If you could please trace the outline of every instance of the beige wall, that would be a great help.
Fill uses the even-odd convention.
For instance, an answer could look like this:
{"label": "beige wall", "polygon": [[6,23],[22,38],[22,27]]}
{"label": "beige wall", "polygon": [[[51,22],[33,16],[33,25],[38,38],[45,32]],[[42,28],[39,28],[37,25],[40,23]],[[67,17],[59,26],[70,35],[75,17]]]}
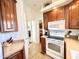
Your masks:
{"label": "beige wall", "polygon": [[32,22],[32,28],[31,33],[32,31],[31,35],[33,35],[31,37],[32,41],[38,43],[39,41],[39,20],[42,20],[42,14],[41,9],[39,4],[39,8],[36,6],[32,5],[33,3],[28,2],[30,1],[24,1],[27,3],[23,6],[25,7],[26,15],[27,22]]}
{"label": "beige wall", "polygon": [[71,39],[67,38],[65,39],[66,43],[66,53],[67,57],[66,55],[67,58],[65,59],[72,59],[71,52],[71,50],[78,51],[79,51],[79,41],[75,39]]}
{"label": "beige wall", "polygon": [[26,12],[26,16],[28,21],[31,20],[40,20],[42,17],[42,13],[40,9],[39,10],[35,8],[28,6],[27,7]]}

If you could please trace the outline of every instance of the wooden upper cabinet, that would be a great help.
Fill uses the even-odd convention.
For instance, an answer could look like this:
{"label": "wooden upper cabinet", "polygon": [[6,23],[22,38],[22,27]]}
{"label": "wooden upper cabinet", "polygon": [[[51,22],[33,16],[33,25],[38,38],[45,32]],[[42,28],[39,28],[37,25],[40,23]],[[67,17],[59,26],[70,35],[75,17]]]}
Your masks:
{"label": "wooden upper cabinet", "polygon": [[57,11],[57,20],[62,20],[60,19],[65,20],[64,15],[65,10],[64,7],[60,7],[59,9],[58,7],[56,13]]}
{"label": "wooden upper cabinet", "polygon": [[48,13],[44,13],[43,16],[44,21],[43,19],[44,23],[44,29],[47,29],[48,27],[48,21],[49,21],[48,17]]}
{"label": "wooden upper cabinet", "polygon": [[66,6],[66,17],[67,15],[66,22],[66,28],[71,29],[79,29],[79,1],[78,0],[74,0],[72,3]]}
{"label": "wooden upper cabinet", "polygon": [[57,18],[57,11],[56,10],[52,10],[49,14],[49,21],[55,21]]}
{"label": "wooden upper cabinet", "polygon": [[58,20],[65,19],[64,16],[64,7],[59,8],[55,9],[54,9],[50,11],[43,14],[44,24],[44,29],[47,29],[48,25],[48,22],[54,21]]}
{"label": "wooden upper cabinet", "polygon": [[64,7],[60,7],[60,8],[53,9],[53,10],[49,12],[49,21],[54,21],[64,19]]}
{"label": "wooden upper cabinet", "polygon": [[70,22],[69,24],[70,21],[69,20],[69,15],[70,17],[69,12],[69,5],[65,6],[65,28],[68,29],[69,27]]}
{"label": "wooden upper cabinet", "polygon": [[76,0],[76,2],[74,2],[70,5],[69,9],[70,15],[70,19],[69,17],[70,21],[70,27],[71,29],[75,29],[79,28],[79,4]]}
{"label": "wooden upper cabinet", "polygon": [[[46,17],[47,19],[43,21],[47,22],[44,24],[45,27],[48,23],[48,22],[55,21],[55,20],[59,20],[63,19],[64,20],[65,18],[66,22],[65,20],[65,25],[67,29],[79,29],[79,0],[73,0],[71,3],[65,6],[54,9],[51,11],[46,13],[49,14],[47,16],[49,17]],[[47,24],[46,25],[46,23],[47,23]]]}
{"label": "wooden upper cabinet", "polygon": [[6,32],[13,31],[17,31],[18,30],[17,23],[16,10],[16,0],[0,0],[0,10],[1,14],[0,12],[1,16],[0,20],[1,22],[1,32]]}
{"label": "wooden upper cabinet", "polygon": [[[1,17],[1,3],[0,3],[0,31],[1,31],[1,20],[2,20],[2,17]],[[1,1],[0,1],[1,2]]]}

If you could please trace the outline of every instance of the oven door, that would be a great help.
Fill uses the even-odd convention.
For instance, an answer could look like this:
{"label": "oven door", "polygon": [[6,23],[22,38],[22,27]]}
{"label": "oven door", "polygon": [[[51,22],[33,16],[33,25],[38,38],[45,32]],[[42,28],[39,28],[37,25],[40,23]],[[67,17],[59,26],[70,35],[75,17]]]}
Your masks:
{"label": "oven door", "polygon": [[64,42],[60,42],[55,39],[55,40],[50,39],[46,39],[46,50],[51,52],[52,53],[53,53],[61,57],[64,57]]}

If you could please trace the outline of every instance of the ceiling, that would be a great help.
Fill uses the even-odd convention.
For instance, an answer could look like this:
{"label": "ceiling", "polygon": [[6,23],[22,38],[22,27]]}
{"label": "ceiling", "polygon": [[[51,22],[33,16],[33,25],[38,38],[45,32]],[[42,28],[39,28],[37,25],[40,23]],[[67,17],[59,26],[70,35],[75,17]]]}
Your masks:
{"label": "ceiling", "polygon": [[51,2],[53,0],[27,0],[26,2],[27,6],[31,7],[35,7],[38,8],[38,9],[43,7],[44,5],[45,4]]}

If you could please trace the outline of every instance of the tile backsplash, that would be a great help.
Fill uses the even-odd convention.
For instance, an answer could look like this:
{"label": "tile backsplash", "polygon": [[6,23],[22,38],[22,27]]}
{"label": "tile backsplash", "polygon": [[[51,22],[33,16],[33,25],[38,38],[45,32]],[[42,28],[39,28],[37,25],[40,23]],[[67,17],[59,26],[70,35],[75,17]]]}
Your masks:
{"label": "tile backsplash", "polygon": [[66,29],[66,31],[71,31],[73,32],[69,34],[71,35],[75,35],[79,36],[79,30],[77,29]]}

